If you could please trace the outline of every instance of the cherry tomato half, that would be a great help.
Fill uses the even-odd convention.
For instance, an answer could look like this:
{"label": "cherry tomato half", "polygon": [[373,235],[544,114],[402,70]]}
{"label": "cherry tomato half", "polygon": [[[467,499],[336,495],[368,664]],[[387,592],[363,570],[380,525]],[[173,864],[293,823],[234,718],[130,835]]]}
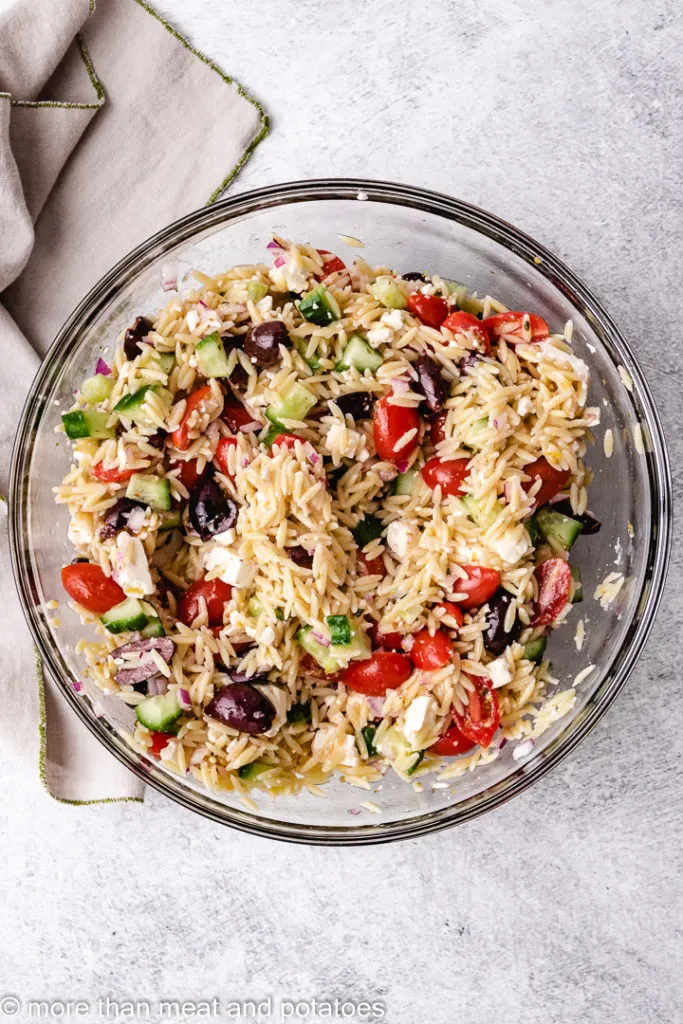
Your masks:
{"label": "cherry tomato half", "polygon": [[231,472],[229,462],[229,453],[231,449],[237,446],[237,439],[233,437],[222,437],[218,442],[215,453],[214,460],[222,474],[232,479],[234,474]]}
{"label": "cherry tomato half", "polygon": [[539,341],[549,336],[549,330],[548,325],[544,319],[536,314],[517,311],[509,311],[488,317],[480,323],[489,334],[492,340],[505,336],[509,341],[527,343]]}
{"label": "cherry tomato half", "polygon": [[163,732],[153,731],[151,734],[151,744],[147,749],[147,753],[152,756],[158,758],[161,752],[168,744],[170,742],[171,736]]}
{"label": "cherry tomato half", "polygon": [[398,651],[402,651],[403,635],[398,632],[379,632],[377,623],[373,622],[368,631],[374,646],[385,650]]}
{"label": "cherry tomato half", "polygon": [[368,558],[366,555],[359,551],[357,556],[359,568],[362,575],[375,575],[386,576],[386,568],[383,557],[379,555],[372,559]]}
{"label": "cherry tomato half", "polygon": [[442,496],[458,496],[466,493],[461,485],[468,472],[468,459],[445,460],[435,457],[426,462],[421,472],[424,481],[432,490],[440,485]]}
{"label": "cherry tomato half", "polygon": [[236,433],[244,426],[255,422],[255,418],[237,397],[231,392],[225,395],[223,410],[220,417],[226,422],[231,430]]}
{"label": "cherry tomato half", "polygon": [[461,607],[469,610],[480,606],[490,599],[500,586],[501,575],[498,570],[477,565],[461,566],[467,574],[467,578],[460,578],[454,584],[456,592],[468,594],[466,598],[458,601]]}
{"label": "cherry tomato half", "polygon": [[464,622],[464,616],[460,607],[456,603],[445,601],[438,604],[435,608],[443,610],[443,611],[446,616],[453,618],[456,622],[458,627],[462,626]]}
{"label": "cherry tomato half", "polygon": [[407,298],[407,309],[425,325],[438,330],[447,317],[449,308],[447,302],[442,298],[431,295],[426,295],[420,292],[414,292]]}
{"label": "cherry tomato half", "polygon": [[551,624],[568,602],[570,594],[572,580],[570,567],[562,558],[551,558],[540,564],[535,571],[539,586],[539,593],[534,615],[531,623],[533,627]]}
{"label": "cherry tomato half", "polygon": [[429,749],[429,753],[439,756],[454,756],[468,752],[476,746],[475,742],[463,735],[460,730],[457,724],[453,723],[449,727]]}
{"label": "cherry tomato half", "polygon": [[111,578],[106,576],[99,564],[83,562],[68,565],[62,568],[61,573],[62,585],[71,598],[89,611],[99,614],[103,614],[118,604],[125,600],[126,596],[121,587]]}
{"label": "cherry tomato half", "polygon": [[455,715],[455,722],[463,736],[483,748],[488,748],[500,722],[500,711],[497,696],[487,680],[470,678],[476,688],[469,694],[469,702],[462,715]]}
{"label": "cherry tomato half", "polygon": [[199,479],[198,464],[198,460],[194,459],[188,460],[173,460],[171,463],[171,469],[179,468],[178,478],[188,491],[192,491]]}
{"label": "cherry tomato half", "polygon": [[[396,463],[409,456],[419,443],[419,437],[420,417],[416,409],[392,404],[388,401],[391,395],[383,398],[376,403],[373,422],[373,434],[376,451],[381,459]],[[413,429],[417,431],[414,436],[396,451],[395,446],[402,436]]]}
{"label": "cherry tomato half", "polygon": [[445,425],[447,417],[447,413],[444,411],[437,414],[432,420],[430,426],[430,438],[435,448],[439,443],[445,439]]}
{"label": "cherry tomato half", "polygon": [[415,635],[410,651],[410,657],[416,667],[425,671],[434,671],[446,665],[450,659],[453,652],[453,646],[451,640],[445,631],[440,629],[432,636],[428,629],[423,629]]}
{"label": "cherry tomato half", "polygon": [[411,675],[413,668],[412,662],[408,655],[389,651],[379,650],[372,654],[370,658],[360,661],[351,662],[342,675],[343,682],[350,688],[369,696],[383,696],[388,689],[395,689],[402,685]]}
{"label": "cherry tomato half", "polygon": [[93,476],[99,481],[103,483],[121,483],[129,480],[135,472],[139,472],[139,470],[133,469],[126,469],[124,470],[117,468],[106,469],[100,461],[92,467]]}
{"label": "cherry tomato half", "polygon": [[219,579],[215,579],[208,581],[203,579],[192,584],[182,595],[178,603],[178,617],[185,625],[190,626],[200,612],[199,598],[203,597],[206,603],[208,615],[208,623],[209,627],[221,626],[223,622],[225,604],[231,599],[232,587]]}
{"label": "cherry tomato half", "polygon": [[542,481],[541,486],[534,498],[536,508],[548,503],[563,489],[570,479],[571,474],[569,470],[557,470],[543,457],[524,467],[524,472],[531,477],[531,481],[525,485],[525,489],[530,489],[533,483],[538,479]]}
{"label": "cherry tomato half", "polygon": [[459,311],[449,315],[441,326],[456,335],[462,334],[473,342],[476,350],[488,354],[491,348],[489,334],[479,319],[471,314],[463,311]]}
{"label": "cherry tomato half", "polygon": [[191,440],[189,436],[190,423],[193,415],[201,404],[212,396],[212,392],[210,387],[207,385],[199,388],[186,397],[186,408],[182,419],[179,425],[171,434],[171,439],[173,446],[182,451],[186,450],[190,445]]}
{"label": "cherry tomato half", "polygon": [[282,445],[290,449],[293,449],[297,441],[304,443],[302,438],[297,435],[289,433],[278,434],[272,443],[272,447],[278,445]]}
{"label": "cherry tomato half", "polygon": [[[323,257],[323,267],[320,276],[321,280],[335,273],[346,269],[345,263],[337,256],[326,250],[317,250],[320,256]],[[326,256],[330,258],[325,259]]]}

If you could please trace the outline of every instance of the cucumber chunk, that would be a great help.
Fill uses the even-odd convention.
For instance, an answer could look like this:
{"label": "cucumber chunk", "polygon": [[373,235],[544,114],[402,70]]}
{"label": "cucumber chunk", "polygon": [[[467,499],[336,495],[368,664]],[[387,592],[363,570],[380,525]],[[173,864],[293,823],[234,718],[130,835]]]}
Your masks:
{"label": "cucumber chunk", "polygon": [[490,508],[480,499],[475,498],[473,495],[464,495],[460,500],[470,518],[482,529],[488,529],[493,523],[502,509],[502,507],[499,501],[495,501]]}
{"label": "cucumber chunk", "polygon": [[467,432],[464,441],[467,446],[473,449],[481,448],[484,444],[482,437],[488,430],[489,426],[489,421],[488,417],[481,417],[472,423]]}
{"label": "cucumber chunk", "polygon": [[467,286],[459,282],[444,279],[449,295],[453,297],[458,308],[473,315],[481,315],[483,308],[483,304],[482,300],[477,298],[475,294],[471,293]]}
{"label": "cucumber chunk", "polygon": [[319,369],[321,365],[320,359],[318,357],[317,352],[310,356],[306,355],[309,343],[307,339],[295,337],[293,342],[294,346],[308,366],[313,370]]}
{"label": "cucumber chunk", "polygon": [[170,375],[175,364],[175,355],[171,352],[156,352],[154,357],[159,367],[165,374]]}
{"label": "cucumber chunk", "polygon": [[254,780],[265,773],[274,770],[274,766],[255,761],[243,766],[239,769],[238,774],[241,779],[248,780]]}
{"label": "cucumber chunk", "polygon": [[363,548],[373,540],[381,537],[384,530],[384,526],[378,518],[372,515],[366,515],[351,531],[353,536],[359,548]]}
{"label": "cucumber chunk", "polygon": [[[255,596],[250,598],[247,604],[247,612],[252,617],[257,618],[265,612],[265,607],[258,597]],[[275,611],[275,616],[278,621],[283,621],[284,617],[282,609],[278,608]]]}
{"label": "cucumber chunk", "polygon": [[143,602],[136,598],[127,598],[101,616],[100,620],[110,633],[131,632],[144,629],[149,624],[150,616],[145,610]]}
{"label": "cucumber chunk", "polygon": [[247,293],[250,300],[256,303],[268,295],[268,285],[262,282],[256,280],[252,280],[247,283]]}
{"label": "cucumber chunk", "polygon": [[571,603],[581,603],[583,600],[583,587],[580,570],[577,566],[570,566],[570,570],[573,582]]}
{"label": "cucumber chunk", "polygon": [[159,528],[160,532],[167,531],[179,528],[182,526],[182,515],[180,509],[168,511],[162,512],[160,525]]}
{"label": "cucumber chunk", "polygon": [[115,437],[115,430],[106,425],[109,417],[109,413],[93,410],[77,410],[61,415],[66,435],[73,440],[89,437],[103,439]]}
{"label": "cucumber chunk", "polygon": [[139,703],[136,707],[136,716],[139,722],[147,728],[156,732],[167,732],[171,731],[170,727],[182,716],[182,709],[179,704],[175,690],[166,693],[147,698]]}
{"label": "cucumber chunk", "polygon": [[114,387],[114,382],[112,378],[101,374],[97,374],[84,380],[80,388],[80,397],[89,404],[96,404],[105,400],[110,397]]}
{"label": "cucumber chunk", "polygon": [[551,545],[557,544],[567,552],[570,548],[583,529],[583,524],[577,520],[558,512],[554,511],[549,507],[544,506],[536,511],[536,520],[542,534]]}
{"label": "cucumber chunk", "polygon": [[374,373],[384,361],[383,357],[375,350],[369,344],[359,333],[352,333],[342,353],[342,358],[335,368],[339,371],[347,370],[353,367],[361,372],[368,370]]}
{"label": "cucumber chunk", "polygon": [[294,704],[290,707],[287,713],[287,722],[290,724],[309,724],[311,721],[311,708],[310,701]]}
{"label": "cucumber chunk", "polygon": [[266,411],[266,416],[270,422],[279,427],[281,433],[287,429],[279,422],[284,419],[305,420],[306,416],[316,403],[317,399],[310,391],[301,384],[295,383],[282,394],[278,403],[269,407]]}
{"label": "cucumber chunk", "polygon": [[142,629],[141,633],[144,638],[157,637],[165,636],[166,632],[160,618],[155,615],[150,620],[146,626]]}
{"label": "cucumber chunk", "polygon": [[127,486],[126,496],[131,499],[147,505],[154,509],[167,512],[171,510],[171,500],[170,485],[168,479],[149,474],[135,473],[130,479]]}
{"label": "cucumber chunk", "polygon": [[146,384],[136,390],[136,391],[123,396],[115,406],[114,411],[140,425],[154,425],[154,422],[145,409],[145,399],[149,392],[159,395],[168,406],[170,399],[169,393],[159,385],[152,385]]}
{"label": "cucumber chunk", "polygon": [[547,638],[543,636],[531,641],[524,646],[523,653],[524,658],[535,663],[541,663],[547,643]]}
{"label": "cucumber chunk", "polygon": [[209,378],[230,377],[230,369],[224,347],[218,332],[216,331],[208,335],[199,342],[196,347],[196,354],[198,367],[203,376]]}
{"label": "cucumber chunk", "polygon": [[535,514],[526,522],[526,529],[529,536],[530,542],[535,548],[538,545],[542,538],[541,532],[536,519]]}
{"label": "cucumber chunk", "polygon": [[325,672],[331,674],[340,670],[342,666],[341,662],[333,654],[331,648],[326,647],[318,642],[312,635],[312,626],[302,626],[297,632],[297,639],[302,648],[322,667]]}
{"label": "cucumber chunk", "polygon": [[364,739],[367,750],[368,757],[377,756],[378,752],[374,745],[374,739],[377,729],[377,727],[373,725],[368,725],[361,729],[361,732]]}
{"label": "cucumber chunk", "polygon": [[399,309],[404,309],[407,305],[407,300],[402,290],[395,280],[389,277],[379,277],[369,289],[375,298],[388,308]]}
{"label": "cucumber chunk", "polygon": [[347,615],[332,615],[327,617],[326,621],[330,631],[331,644],[334,646],[339,645],[349,645],[351,642],[351,629]]}
{"label": "cucumber chunk", "polygon": [[402,731],[396,726],[392,726],[387,732],[381,744],[381,753],[388,757],[395,771],[400,775],[411,776],[424,758],[424,750],[413,751]]}
{"label": "cucumber chunk", "polygon": [[411,495],[414,491],[419,473],[418,469],[409,469],[406,473],[400,474],[396,477],[394,484],[394,495]]}
{"label": "cucumber chunk", "polygon": [[318,326],[326,326],[340,318],[341,312],[337,303],[332,295],[325,286],[321,285],[307,294],[298,304],[299,311],[304,319]]}

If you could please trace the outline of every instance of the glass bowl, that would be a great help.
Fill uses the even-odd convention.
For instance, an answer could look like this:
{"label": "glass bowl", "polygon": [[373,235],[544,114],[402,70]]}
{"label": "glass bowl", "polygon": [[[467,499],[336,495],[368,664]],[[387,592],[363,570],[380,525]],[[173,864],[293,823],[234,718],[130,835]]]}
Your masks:
{"label": "glass bowl", "polygon": [[[406,186],[357,179],[290,183],[237,195],[185,217],[148,240],[114,267],[89,293],[59,333],[31,388],[16,438],[11,478],[11,544],[17,585],[31,631],[49,672],[73,709],[98,739],[139,777],[178,802],[214,820],[262,836],[309,843],[361,844],[413,837],[468,820],[528,788],[569,753],[600,719],[625,683],[648,636],[662,591],[669,552],[671,505],[670,473],[660,425],[646,381],[618,328],[593,295],[558,259],[530,238],[491,215],[452,198]],[[553,670],[564,690],[584,667],[596,666],[579,686],[573,712],[554,723],[525,757],[513,756],[515,744],[504,745],[497,760],[455,780],[451,788],[433,789],[427,776],[420,794],[389,771],[375,794],[335,781],[325,786],[326,797],[259,798],[259,810],[247,810],[234,795],[209,793],[188,777],[181,778],[131,748],[121,735],[131,724],[132,711],[119,700],[87,685],[80,695],[71,686],[83,673],[73,647],[85,630],[71,610],[64,608],[60,630],[52,629],[44,602],[62,595],[59,570],[73,556],[66,538],[68,512],[53,503],[52,489],[70,466],[70,445],[56,430],[62,409],[71,405],[74,383],[91,374],[95,360],[135,316],[156,310],[168,297],[161,289],[161,266],[176,263],[181,275],[196,267],[210,274],[238,263],[263,262],[266,244],[274,232],[287,238],[406,271],[427,269],[499,298],[510,308],[538,311],[556,331],[572,318],[576,350],[592,367],[589,403],[603,409],[597,442],[587,458],[596,475],[590,494],[590,508],[604,524],[600,533],[574,548],[584,581],[586,637],[580,654],[573,639],[577,612],[551,639]],[[616,601],[606,610],[592,597],[596,586],[611,571],[621,571],[627,579]],[[606,459],[601,438],[608,427],[614,434],[614,453]],[[346,249],[339,234],[363,239],[364,250]],[[357,808],[367,798],[381,806],[381,815]]]}

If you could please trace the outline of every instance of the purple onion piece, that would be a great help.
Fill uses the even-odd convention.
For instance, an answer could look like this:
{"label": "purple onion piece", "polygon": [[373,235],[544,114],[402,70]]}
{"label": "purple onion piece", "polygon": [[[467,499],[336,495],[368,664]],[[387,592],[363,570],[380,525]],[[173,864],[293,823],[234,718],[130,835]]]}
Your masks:
{"label": "purple onion piece", "polygon": [[100,375],[107,376],[111,375],[111,369],[101,356],[99,357],[96,365],[95,372]]}
{"label": "purple onion piece", "polygon": [[268,682],[269,678],[269,670],[261,671],[251,674],[235,669],[228,668],[226,671],[233,683],[263,684]]}

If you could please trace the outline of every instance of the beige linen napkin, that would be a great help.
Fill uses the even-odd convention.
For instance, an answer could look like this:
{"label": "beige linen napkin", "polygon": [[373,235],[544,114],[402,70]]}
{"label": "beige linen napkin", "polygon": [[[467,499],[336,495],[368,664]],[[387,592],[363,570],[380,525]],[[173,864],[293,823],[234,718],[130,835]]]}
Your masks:
{"label": "beige linen napkin", "polygon": [[[38,0],[8,0],[0,11],[0,302],[0,491],[6,495],[12,440],[30,381],[61,324],[96,280],[135,245],[173,220],[219,196],[267,131],[267,119],[260,106],[140,0],[60,0],[57,5]],[[1,756],[35,769],[40,757],[41,775],[50,793],[60,800],[78,803],[112,799],[141,799],[143,785],[101,747],[65,705],[49,680],[38,687],[35,656],[10,575],[6,513],[0,525],[0,576],[4,618],[0,652]]]}

